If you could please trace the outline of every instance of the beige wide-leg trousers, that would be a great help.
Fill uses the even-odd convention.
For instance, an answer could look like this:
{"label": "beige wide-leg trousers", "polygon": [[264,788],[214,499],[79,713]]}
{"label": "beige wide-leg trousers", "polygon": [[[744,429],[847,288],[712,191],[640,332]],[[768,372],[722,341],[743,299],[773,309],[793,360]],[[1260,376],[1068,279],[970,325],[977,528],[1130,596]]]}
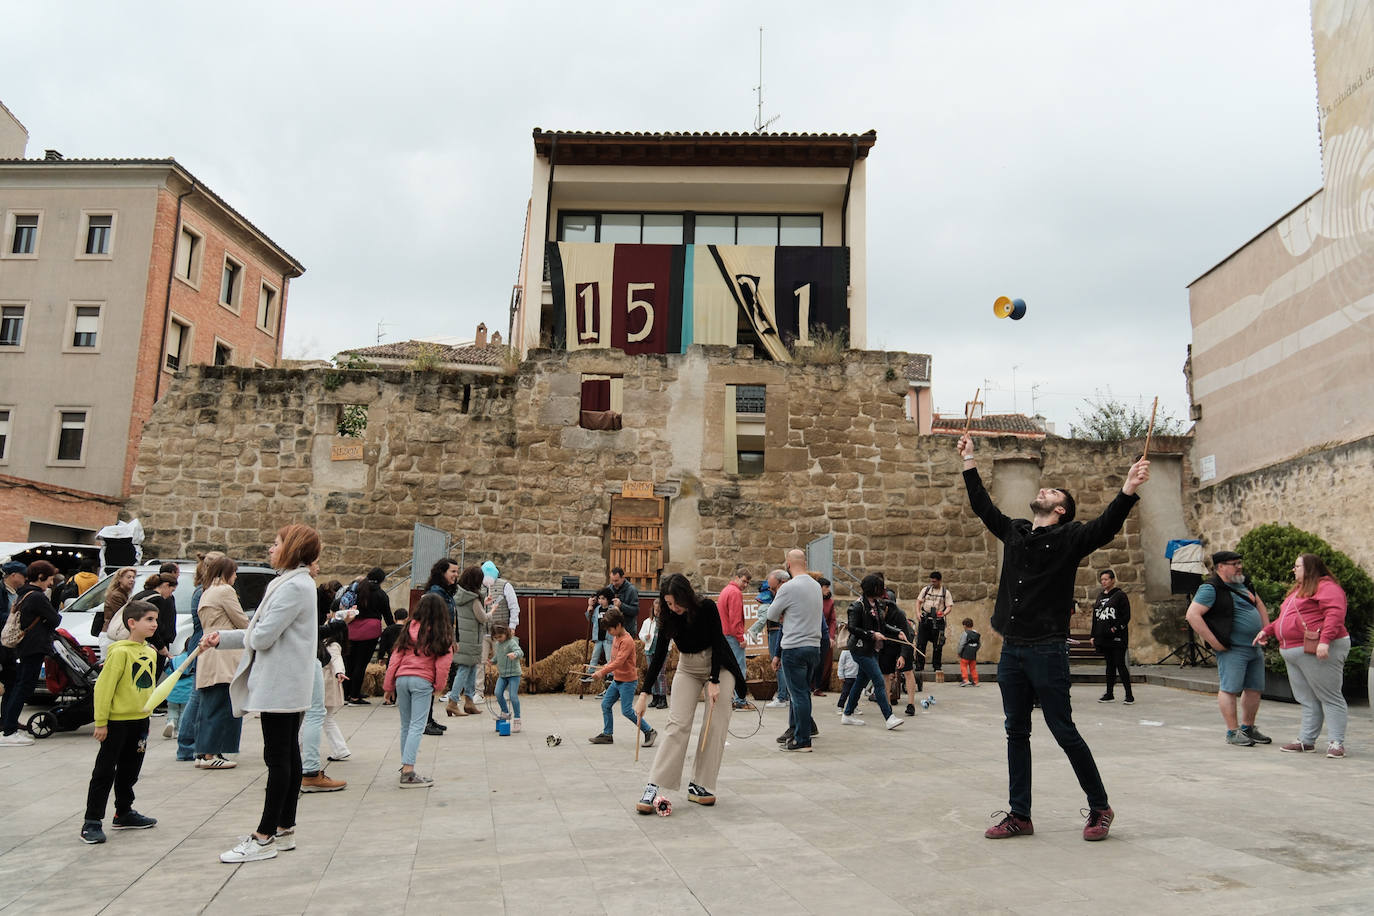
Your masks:
{"label": "beige wide-leg trousers", "polygon": [[[692,738],[693,721],[704,686],[709,681],[712,655],[709,649],[700,653],[680,654],[678,666],[672,682],[667,726],[663,729],[664,737],[658,746],[649,781],[661,788],[680,790],[687,748]],[[726,742],[734,692],[734,676],[723,666],[720,672],[719,698],[713,708],[708,700],[702,704],[704,729],[707,713],[711,717],[706,747],[696,753],[691,781],[714,792]]]}

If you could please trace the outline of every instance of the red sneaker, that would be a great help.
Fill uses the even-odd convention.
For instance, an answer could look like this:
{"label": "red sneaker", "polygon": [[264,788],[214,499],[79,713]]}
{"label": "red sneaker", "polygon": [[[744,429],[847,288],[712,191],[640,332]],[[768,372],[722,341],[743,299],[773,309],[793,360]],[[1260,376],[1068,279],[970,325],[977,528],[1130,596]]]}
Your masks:
{"label": "red sneaker", "polygon": [[1006,816],[998,823],[989,828],[985,832],[985,838],[1000,839],[1024,835],[1028,836],[1034,833],[1033,824],[1029,818],[1023,818],[1012,813],[997,812],[993,816],[1002,813]]}
{"label": "red sneaker", "polygon": [[1110,827],[1114,819],[1114,813],[1111,807],[1103,809],[1089,809],[1087,813],[1087,821],[1083,833],[1083,839],[1087,841],[1100,841],[1108,837]]}

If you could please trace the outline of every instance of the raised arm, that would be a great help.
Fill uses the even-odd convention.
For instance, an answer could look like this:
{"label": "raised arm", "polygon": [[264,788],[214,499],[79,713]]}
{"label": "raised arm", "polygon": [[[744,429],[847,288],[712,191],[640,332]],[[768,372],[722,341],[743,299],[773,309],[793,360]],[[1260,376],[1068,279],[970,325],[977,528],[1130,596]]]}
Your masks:
{"label": "raised arm", "polygon": [[965,433],[958,441],[958,450],[963,459],[964,465],[963,476],[971,506],[988,529],[1000,540],[1005,540],[1011,528],[1011,520],[996,508],[983,485],[976,466],[972,437]]}

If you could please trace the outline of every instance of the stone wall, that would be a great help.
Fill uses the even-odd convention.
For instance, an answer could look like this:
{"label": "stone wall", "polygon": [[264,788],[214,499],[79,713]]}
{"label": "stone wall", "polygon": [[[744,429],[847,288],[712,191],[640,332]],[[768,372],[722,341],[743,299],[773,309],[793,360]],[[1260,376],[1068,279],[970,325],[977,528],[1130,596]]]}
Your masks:
{"label": "stone wall", "polygon": [[1191,490],[1188,508],[1196,530],[1205,538],[1208,552],[1231,547],[1250,529],[1265,523],[1291,524],[1318,535],[1348,555],[1368,573],[1374,574],[1374,503],[1369,496],[1374,487],[1374,436],[1344,444],[1328,447],[1204,488]]}
{"label": "stone wall", "polygon": [[[998,644],[986,626],[995,593],[999,545],[969,510],[952,437],[921,436],[903,413],[905,353],[851,352],[843,365],[779,365],[726,348],[693,347],[686,355],[625,356],[617,351],[533,352],[513,378],[397,371],[271,370],[199,367],[178,378],[148,424],[129,509],[143,520],[153,555],[185,555],[211,547],[259,559],[278,525],[300,520],[320,528],[325,542],[322,570],[341,578],[377,564],[392,569],[409,559],[412,526],[416,520],[466,538],[467,557],[492,558],[521,586],[554,588],[565,573],[599,584],[607,573],[609,502],[625,480],[650,481],[667,501],[665,572],[682,571],[711,592],[721,588],[736,563],[751,565],[756,577],[781,564],[785,550],[833,532],[836,565],[859,575],[882,569],[902,600],[911,601],[931,569],[941,570],[958,603],[956,617],[971,616],[988,636],[991,658]],[[1022,515],[1040,477],[1074,491],[1082,519],[1100,513],[1122,482],[1131,449],[1053,438],[1038,442],[1008,437],[978,440],[982,477],[1009,514]],[[1142,513],[1133,513],[1122,535],[1080,569],[1075,598],[1086,608],[1096,592],[1094,569],[1111,564],[1132,598],[1134,657],[1154,661],[1176,640],[1155,625],[1182,612],[1155,581],[1146,600],[1145,542],[1185,532],[1142,532]],[[766,385],[766,443],[763,475],[744,477],[723,472],[722,419],[727,385]],[[577,426],[582,374],[624,374],[624,429],[598,432]],[[369,405],[362,460],[330,461],[339,410],[348,403]],[[1159,517],[1181,516],[1181,492],[1147,486],[1143,499],[1160,503]],[[836,592],[846,602],[855,585],[837,569]],[[1165,447],[1151,457],[1178,465],[1182,455]]]}

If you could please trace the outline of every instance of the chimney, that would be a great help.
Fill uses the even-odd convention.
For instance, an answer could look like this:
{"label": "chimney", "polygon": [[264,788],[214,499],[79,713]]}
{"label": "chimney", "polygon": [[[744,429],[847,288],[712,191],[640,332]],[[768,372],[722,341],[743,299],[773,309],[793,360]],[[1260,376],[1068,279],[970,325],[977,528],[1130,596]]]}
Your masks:
{"label": "chimney", "polygon": [[500,346],[502,343],[502,337],[499,331],[492,333],[490,342],[492,346]]}
{"label": "chimney", "polygon": [[483,347],[487,345],[487,327],[484,322],[478,324],[475,334],[474,346],[479,347]]}
{"label": "chimney", "polygon": [[64,159],[63,155],[58,150],[52,149],[45,149],[44,161],[60,161]]}

